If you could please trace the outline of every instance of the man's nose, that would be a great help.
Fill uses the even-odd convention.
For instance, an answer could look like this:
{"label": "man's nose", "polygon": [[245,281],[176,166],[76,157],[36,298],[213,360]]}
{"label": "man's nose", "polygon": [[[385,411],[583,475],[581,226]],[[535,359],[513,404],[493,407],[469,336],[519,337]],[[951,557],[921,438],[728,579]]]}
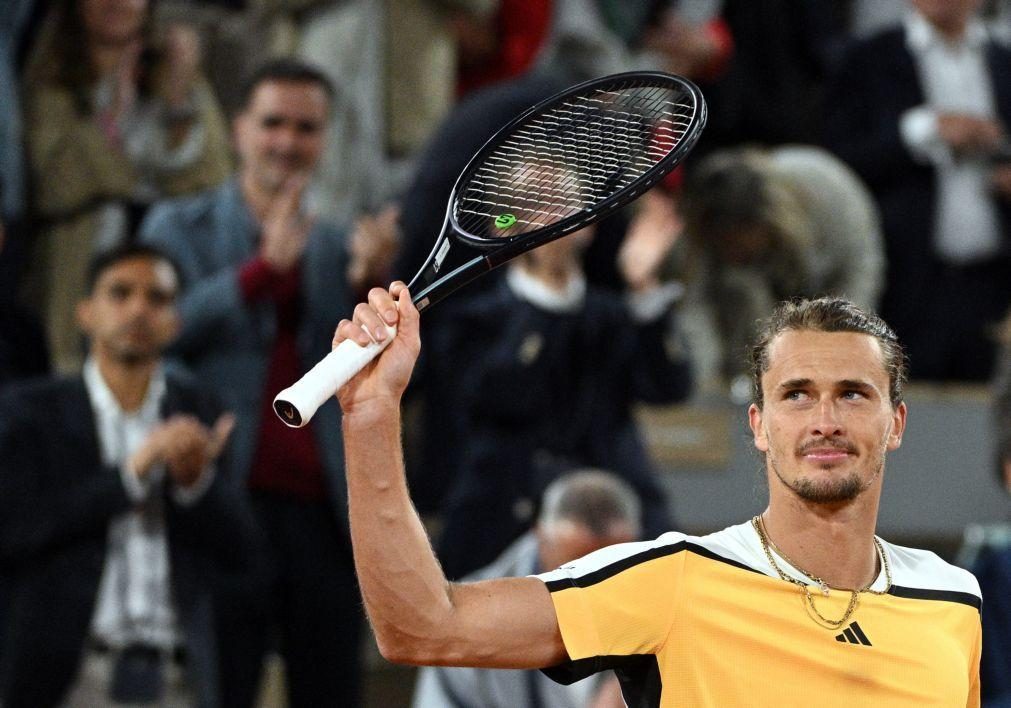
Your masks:
{"label": "man's nose", "polygon": [[287,152],[293,151],[298,147],[299,141],[299,135],[296,128],[284,126],[275,133],[276,147]]}
{"label": "man's nose", "polygon": [[837,407],[835,401],[827,399],[819,402],[815,408],[813,414],[813,418],[810,425],[811,428],[810,433],[813,435],[827,438],[841,435],[844,431],[844,427]]}
{"label": "man's nose", "polygon": [[134,316],[146,314],[155,308],[155,304],[150,296],[142,292],[131,293],[126,302],[126,309],[131,316]]}

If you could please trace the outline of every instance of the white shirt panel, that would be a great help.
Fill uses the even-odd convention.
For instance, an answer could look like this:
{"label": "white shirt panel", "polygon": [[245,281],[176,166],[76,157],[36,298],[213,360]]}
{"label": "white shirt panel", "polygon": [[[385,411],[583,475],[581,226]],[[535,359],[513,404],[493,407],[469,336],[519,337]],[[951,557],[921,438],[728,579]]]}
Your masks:
{"label": "white shirt panel", "polygon": [[[536,575],[545,582],[579,578],[652,550],[658,550],[684,542],[727,560],[774,578],[780,577],[768,560],[751,520],[705,536],[691,536],[678,532],[667,532],[653,541],[621,544],[602,549],[552,571]],[[971,573],[945,562],[932,552],[898,546],[878,538],[887,559],[892,578],[892,585],[919,589],[967,593],[980,597],[979,585]],[[773,550],[777,565],[789,576],[817,589],[817,585]],[[887,578],[883,566],[871,586],[871,590],[884,591],[887,587]]]}

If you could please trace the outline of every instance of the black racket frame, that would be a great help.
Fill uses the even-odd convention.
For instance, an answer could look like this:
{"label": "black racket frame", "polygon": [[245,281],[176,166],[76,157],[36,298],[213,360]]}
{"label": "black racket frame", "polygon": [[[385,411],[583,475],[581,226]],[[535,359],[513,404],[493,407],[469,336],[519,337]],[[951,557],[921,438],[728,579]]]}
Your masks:
{"label": "black racket frame", "polygon": [[[651,188],[676,167],[696,143],[707,121],[707,106],[700,89],[688,79],[659,71],[632,71],[592,79],[571,87],[532,106],[512,119],[492,135],[470,160],[457,179],[450,194],[442,231],[427,259],[409,285],[415,305],[423,311],[481,275],[532,249],[588,226],[629,203]],[[592,207],[537,230],[495,239],[480,238],[469,233],[459,226],[454,212],[458,194],[487,157],[514,128],[536,114],[544,112],[576,95],[600,88],[628,82],[646,82],[654,79],[661,89],[665,83],[671,88],[680,87],[694,98],[696,109],[694,119],[673,150],[629,185]],[[453,249],[452,245],[464,246],[463,252]],[[447,238],[456,243],[447,246]]]}

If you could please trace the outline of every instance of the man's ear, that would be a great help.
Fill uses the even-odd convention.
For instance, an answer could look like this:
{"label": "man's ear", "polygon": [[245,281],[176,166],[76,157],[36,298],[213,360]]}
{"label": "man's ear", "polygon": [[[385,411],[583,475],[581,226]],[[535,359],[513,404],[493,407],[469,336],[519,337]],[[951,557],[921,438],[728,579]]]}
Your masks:
{"label": "man's ear", "polygon": [[241,136],[247,127],[248,117],[244,111],[240,111],[233,119],[231,125],[231,137],[233,150],[238,154],[239,147],[242,143]]}
{"label": "man's ear", "polygon": [[768,452],[768,439],[762,421],[763,412],[756,404],[751,404],[748,411],[749,425],[753,434],[753,444],[760,452]]}
{"label": "man's ear", "polygon": [[905,402],[901,402],[893,410],[893,414],[892,429],[888,436],[887,450],[892,451],[898,449],[901,444],[906,423],[907,413],[907,408]]}
{"label": "man's ear", "polygon": [[83,300],[79,301],[75,309],[76,322],[78,327],[84,334],[91,335],[93,320],[93,304],[90,298]]}
{"label": "man's ear", "polygon": [[167,325],[167,342],[171,343],[177,338],[182,326],[182,320],[177,310],[173,310]]}

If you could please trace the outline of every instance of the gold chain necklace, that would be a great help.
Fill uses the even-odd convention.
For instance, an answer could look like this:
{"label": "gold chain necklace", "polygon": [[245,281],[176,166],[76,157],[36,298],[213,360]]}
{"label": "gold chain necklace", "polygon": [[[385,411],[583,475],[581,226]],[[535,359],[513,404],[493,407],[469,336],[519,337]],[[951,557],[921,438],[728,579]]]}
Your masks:
{"label": "gold chain necklace", "polygon": [[804,570],[778,549],[768,536],[764,526],[764,521],[760,515],[752,518],[752,524],[760,540],[764,552],[771,565],[780,578],[802,588],[807,606],[818,622],[827,628],[838,629],[844,626],[856,610],[860,593],[866,592],[877,595],[886,594],[891,586],[892,580],[887,557],[878,539],[874,536],[873,541],[886,577],[886,588],[882,591],[871,590],[873,581],[862,589],[848,590],[851,594],[850,600],[842,618],[838,620],[828,619],[818,611],[808,583],[796,579],[786,574],[774,559],[770,546],[785,560],[811,581],[818,585],[823,595],[827,597],[830,589],[845,591],[845,589],[832,587],[822,579]]}

